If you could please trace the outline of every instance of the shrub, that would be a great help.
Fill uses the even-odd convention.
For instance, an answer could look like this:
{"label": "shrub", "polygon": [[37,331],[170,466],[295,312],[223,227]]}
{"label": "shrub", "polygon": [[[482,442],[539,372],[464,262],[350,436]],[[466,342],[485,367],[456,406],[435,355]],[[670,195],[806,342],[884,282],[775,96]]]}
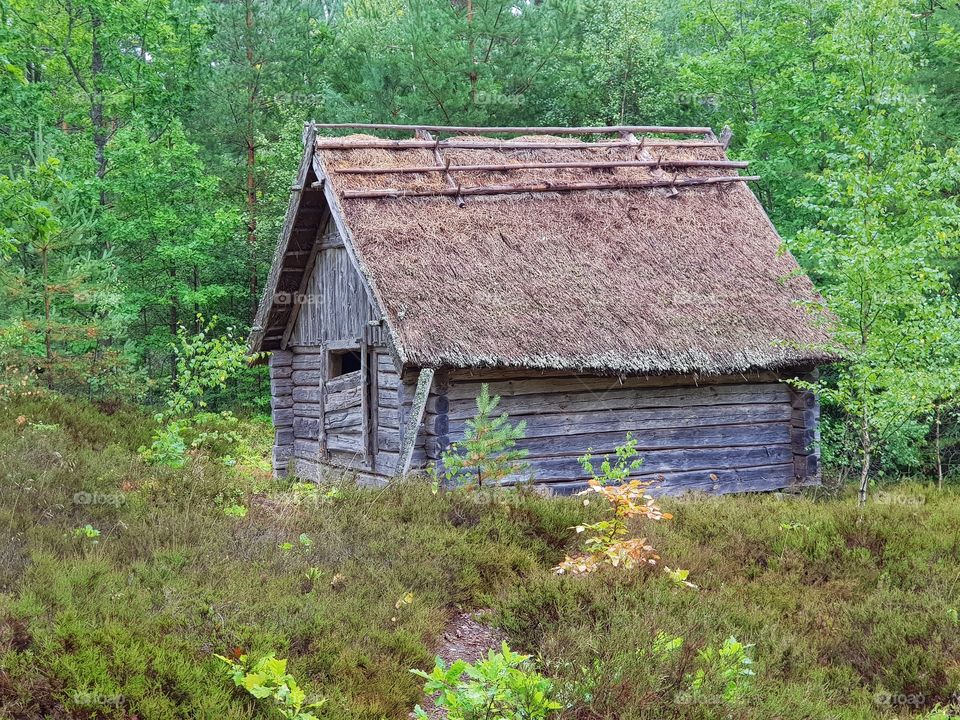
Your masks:
{"label": "shrub", "polygon": [[286,669],[287,660],[276,658],[274,654],[269,654],[255,661],[243,654],[235,661],[220,655],[215,656],[229,666],[229,673],[236,686],[244,689],[257,699],[273,700],[273,706],[280,715],[287,720],[317,720],[315,716],[306,710],[318,708],[325,704],[324,700],[307,703],[305,693]]}
{"label": "shrub", "polygon": [[[178,330],[174,349],[177,373],[166,401],[166,409],[155,418],[160,426],[154,434],[150,446],[141,448],[140,453],[147,462],[174,468],[184,467],[188,450],[203,451],[231,465],[236,463],[237,455],[249,459],[253,455],[238,427],[238,420],[231,411],[211,412],[208,408],[208,396],[247,367],[246,346],[234,337],[230,327],[225,334],[215,335],[217,318],[213,317],[196,335],[189,335],[182,325]],[[197,318],[203,324],[202,315]]]}
{"label": "shrub", "polygon": [[[484,720],[491,718],[506,720],[542,720],[561,708],[560,704],[551,698],[552,683],[533,669],[529,656],[514,653],[504,641],[499,653],[490,650],[486,658],[472,664],[459,659],[448,666],[438,657],[431,673],[415,670],[410,671],[428,681],[424,685],[425,693],[436,697],[436,706],[446,709],[448,720]],[[429,715],[418,705],[414,712],[417,718],[426,719]]]}
{"label": "shrub", "polygon": [[600,474],[596,473],[589,454],[580,459],[583,469],[592,475],[587,492],[599,494],[609,505],[609,517],[592,523],[575,526],[576,533],[586,533],[585,547],[587,552],[573,557],[568,556],[554,570],[559,574],[567,573],[580,574],[594,571],[603,565],[631,569],[639,565],[653,565],[660,559],[646,538],[626,538],[629,531],[627,520],[642,517],[652,520],[672,519],[672,515],[661,511],[645,490],[653,483],[636,480],[626,481],[631,471],[639,468],[642,460],[637,457],[636,442],[628,433],[625,444],[616,447],[614,463],[606,456],[600,467]]}

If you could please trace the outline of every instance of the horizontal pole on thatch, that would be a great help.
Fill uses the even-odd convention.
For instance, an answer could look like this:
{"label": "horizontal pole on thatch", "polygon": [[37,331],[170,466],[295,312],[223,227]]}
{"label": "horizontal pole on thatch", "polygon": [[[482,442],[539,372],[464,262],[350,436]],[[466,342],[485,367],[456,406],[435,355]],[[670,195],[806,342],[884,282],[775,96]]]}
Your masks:
{"label": "horizontal pole on thatch", "polygon": [[643,139],[639,141],[557,142],[524,142],[488,140],[480,141],[456,140],[392,140],[382,139],[355,141],[344,141],[340,138],[318,139],[316,147],[318,151],[337,150],[378,149],[403,150],[412,149],[431,149],[437,147],[447,149],[487,149],[504,151],[515,150],[601,150],[615,148],[632,148],[636,149],[658,147],[713,148],[722,148],[718,141],[694,141],[655,139]]}
{"label": "horizontal pole on thatch", "polygon": [[759,180],[760,176],[714,176],[716,177],[692,178],[677,180],[598,183],[594,182],[574,183],[560,183],[544,182],[525,184],[507,184],[421,190],[389,189],[363,190],[344,190],[343,195],[344,199],[363,199],[446,196],[472,196],[537,192],[564,192],[598,190],[615,190],[683,187]]}
{"label": "horizontal pole on thatch", "polygon": [[748,167],[749,163],[745,161],[693,160],[653,160],[631,161],[618,161],[588,162],[534,162],[528,163],[461,165],[390,167],[358,167],[330,168],[333,172],[341,174],[367,175],[390,174],[410,174],[440,172],[478,172],[483,171],[496,172],[535,169],[612,169],[624,167],[655,168],[659,167],[680,168],[722,168],[743,169]]}
{"label": "horizontal pole on thatch", "polygon": [[696,134],[702,135],[713,131],[708,127],[639,126],[627,126],[540,127],[511,126],[497,127],[424,125],[363,123],[319,123],[312,126],[318,129],[360,129],[405,132],[425,131],[429,132],[462,134],[471,133],[554,135],[617,134],[633,133]]}

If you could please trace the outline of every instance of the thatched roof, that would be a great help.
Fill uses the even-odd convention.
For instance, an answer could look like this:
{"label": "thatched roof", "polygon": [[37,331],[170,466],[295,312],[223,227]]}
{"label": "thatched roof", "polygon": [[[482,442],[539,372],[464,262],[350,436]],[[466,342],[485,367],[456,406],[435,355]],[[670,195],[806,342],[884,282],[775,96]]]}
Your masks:
{"label": "thatched roof", "polygon": [[[736,180],[721,144],[710,134],[687,140],[644,139],[593,144],[544,134],[496,142],[487,137],[458,136],[435,148],[425,141],[384,142],[367,134],[316,138],[314,169],[348,235],[359,268],[384,315],[398,358],[405,364],[422,367],[497,366],[581,370],[627,374],[681,372],[711,373],[803,366],[825,360],[827,337],[803,304],[817,299],[813,288],[783,244],[746,182]],[[436,166],[438,162],[455,166],[633,162],[635,166],[369,174],[370,169]],[[519,192],[506,186],[545,184],[562,191]],[[586,185],[617,185],[620,189],[573,189]],[[385,188],[397,191],[386,197],[364,197]],[[496,194],[473,195],[471,188],[492,188]],[[448,195],[406,197],[437,191]],[[690,184],[719,178],[718,184]]]}

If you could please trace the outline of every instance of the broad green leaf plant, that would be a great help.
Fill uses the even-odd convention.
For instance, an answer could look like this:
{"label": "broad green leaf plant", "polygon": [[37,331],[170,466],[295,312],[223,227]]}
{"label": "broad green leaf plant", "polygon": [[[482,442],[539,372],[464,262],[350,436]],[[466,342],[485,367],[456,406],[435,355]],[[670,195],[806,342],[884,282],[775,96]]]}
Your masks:
{"label": "broad green leaf plant", "polygon": [[[427,695],[433,696],[436,706],[445,709],[448,720],[543,720],[552,716],[562,705],[552,698],[552,682],[535,671],[529,656],[516,653],[504,641],[499,652],[489,651],[487,657],[471,664],[463,660],[457,660],[448,666],[439,658],[430,674],[417,669],[410,671],[426,680],[424,690]],[[429,716],[418,704],[413,715],[420,720],[426,720]]]}
{"label": "broad green leaf plant", "polygon": [[255,660],[246,655],[240,655],[236,661],[220,655],[215,656],[229,666],[228,673],[236,686],[242,688],[255,698],[270,702],[278,714],[287,720],[318,720],[309,710],[319,708],[325,704],[325,700],[306,702],[306,694],[299,686],[294,677],[287,672],[287,660],[278,658],[272,653]]}

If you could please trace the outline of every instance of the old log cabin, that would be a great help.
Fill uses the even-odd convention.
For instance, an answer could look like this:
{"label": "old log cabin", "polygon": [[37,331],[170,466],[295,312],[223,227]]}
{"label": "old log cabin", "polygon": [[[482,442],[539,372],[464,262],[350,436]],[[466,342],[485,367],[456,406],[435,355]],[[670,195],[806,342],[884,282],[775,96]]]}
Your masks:
{"label": "old log cabin", "polygon": [[366,477],[385,478],[436,462],[447,445],[461,437],[482,382],[488,382],[514,420],[525,419],[532,477],[559,492],[576,489],[585,479],[577,458],[589,449],[603,455],[633,433],[644,460],[638,474],[659,480],[665,491],[756,492],[818,481],[817,404],[811,393],[793,390],[786,380],[811,373],[824,360],[825,334],[809,313],[817,294],[781,241],[740,171],[747,163],[727,160],[724,141],[707,128],[616,127],[600,128],[475,128],[311,124],[305,129],[303,155],[265,292],[250,339],[251,351],[269,354],[275,432],[274,470],[314,478],[328,465],[352,469]]}

